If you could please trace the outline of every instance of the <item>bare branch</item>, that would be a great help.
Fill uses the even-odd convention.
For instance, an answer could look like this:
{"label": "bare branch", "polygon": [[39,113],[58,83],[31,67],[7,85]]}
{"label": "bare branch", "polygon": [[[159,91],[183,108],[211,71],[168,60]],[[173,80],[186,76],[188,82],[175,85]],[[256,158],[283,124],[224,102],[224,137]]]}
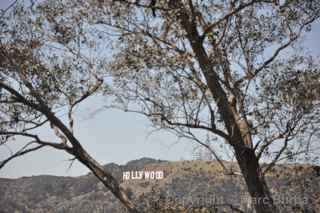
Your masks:
{"label": "bare branch", "polygon": [[31,152],[35,151],[44,147],[46,145],[40,145],[32,148],[26,149],[27,147],[33,143],[35,142],[31,142],[29,143],[17,152],[16,153],[12,155],[8,158],[0,162],[0,169],[1,169],[8,163],[12,160],[16,158],[24,155]]}
{"label": "bare branch", "polygon": [[60,144],[56,143],[46,142],[40,139],[38,135],[28,133],[24,132],[20,132],[6,131],[0,131],[0,135],[13,136],[21,136],[31,138],[32,138],[35,140],[31,143],[37,143],[43,145],[50,146],[54,148],[62,150],[65,150],[70,153],[72,148],[64,144]]}
{"label": "bare branch", "polygon": [[3,18],[6,12],[10,10],[18,1],[19,0],[16,0],[12,2],[6,9],[1,11],[2,13],[0,18]]}
{"label": "bare branch", "polygon": [[222,161],[215,151],[214,151],[212,147],[211,147],[207,144],[198,139],[191,131],[189,131],[186,133],[190,136],[185,135],[184,137],[188,138],[195,141],[199,144],[204,147],[208,150],[210,151],[210,152],[218,162],[222,169],[224,170],[225,174],[229,174],[230,173],[227,168]]}
{"label": "bare branch", "polygon": [[79,99],[73,102],[71,101],[73,100],[69,99],[70,105],[68,113],[69,124],[70,130],[73,133],[74,120],[72,116],[73,112],[73,110],[76,106],[89,97],[93,94],[99,89],[103,82],[103,79],[97,78],[96,76],[97,80],[97,83],[93,87],[88,89]]}
{"label": "bare branch", "polygon": [[39,110],[40,110],[40,109],[39,105],[36,104],[30,101],[25,98],[17,91],[11,87],[5,84],[4,82],[0,81],[0,88],[2,88],[6,90],[14,96],[17,100],[18,101],[34,109]]}
{"label": "bare branch", "polygon": [[256,3],[260,3],[262,2],[267,3],[271,3],[271,1],[265,1],[253,0],[246,3],[245,3],[234,9],[234,10],[227,14],[226,15],[215,22],[208,25],[204,31],[202,37],[204,38],[212,29],[216,27],[223,22],[232,16],[238,13],[244,9],[245,9],[250,6],[254,5]]}

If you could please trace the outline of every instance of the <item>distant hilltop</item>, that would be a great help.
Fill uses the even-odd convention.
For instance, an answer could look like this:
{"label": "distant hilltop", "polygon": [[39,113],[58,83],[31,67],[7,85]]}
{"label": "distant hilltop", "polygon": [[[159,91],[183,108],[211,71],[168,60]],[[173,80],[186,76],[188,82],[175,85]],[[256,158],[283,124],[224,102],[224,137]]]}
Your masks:
{"label": "distant hilltop", "polygon": [[[121,183],[131,199],[140,205],[141,210],[160,204],[166,208],[193,209],[201,209],[205,212],[209,212],[209,209],[215,208],[219,212],[232,212],[231,207],[236,207],[246,212],[250,212],[251,202],[241,175],[225,175],[216,161],[166,161],[147,158],[131,161],[124,165],[119,165],[112,163],[105,166]],[[24,212],[40,213],[44,212],[61,213],[86,213],[90,212],[105,213],[120,213],[127,212],[108,190],[90,173],[84,176],[74,177],[60,177],[44,175],[14,179],[0,179],[0,199],[1,213]],[[271,189],[275,202],[281,209],[281,213],[304,212],[317,212],[320,208],[320,184],[319,167],[310,165],[278,165],[266,176],[266,180]],[[234,171],[238,171],[237,165],[230,162],[224,163]],[[129,181],[123,177],[129,173]],[[178,209],[173,212],[183,212]]]}

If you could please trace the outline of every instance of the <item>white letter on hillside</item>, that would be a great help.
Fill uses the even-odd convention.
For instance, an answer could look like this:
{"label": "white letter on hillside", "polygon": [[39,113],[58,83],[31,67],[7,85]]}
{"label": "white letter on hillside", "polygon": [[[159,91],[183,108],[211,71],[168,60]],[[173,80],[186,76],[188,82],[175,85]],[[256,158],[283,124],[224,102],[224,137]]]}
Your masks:
{"label": "white letter on hillside", "polygon": [[130,178],[130,172],[123,172],[123,180],[129,180]]}

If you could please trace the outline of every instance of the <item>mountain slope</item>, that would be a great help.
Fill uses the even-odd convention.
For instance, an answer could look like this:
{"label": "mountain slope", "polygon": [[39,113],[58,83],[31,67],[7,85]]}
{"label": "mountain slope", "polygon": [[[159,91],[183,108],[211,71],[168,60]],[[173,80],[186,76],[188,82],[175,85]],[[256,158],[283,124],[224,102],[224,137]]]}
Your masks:
{"label": "mountain slope", "polygon": [[[214,161],[182,161],[172,162],[156,160],[148,158],[128,162],[126,165],[109,164],[105,166],[111,172],[122,182],[122,187],[126,189],[129,195],[140,205],[141,209],[148,209],[147,212],[172,212],[196,212],[200,209],[204,212],[232,212],[239,208],[245,212],[250,212],[251,203],[256,201],[249,199],[242,177],[238,175],[224,175],[218,163]],[[37,176],[14,179],[0,179],[0,213],[25,212],[33,212],[37,213],[46,212],[60,213],[67,212],[73,213],[102,212],[110,213],[127,212],[121,205],[91,173],[85,176],[75,177]],[[320,212],[320,176],[319,167],[307,165],[279,165],[273,169],[272,173],[265,175],[275,200],[282,212]],[[164,180],[122,180],[123,171],[164,171]],[[237,171],[237,165],[227,162],[227,166]]]}

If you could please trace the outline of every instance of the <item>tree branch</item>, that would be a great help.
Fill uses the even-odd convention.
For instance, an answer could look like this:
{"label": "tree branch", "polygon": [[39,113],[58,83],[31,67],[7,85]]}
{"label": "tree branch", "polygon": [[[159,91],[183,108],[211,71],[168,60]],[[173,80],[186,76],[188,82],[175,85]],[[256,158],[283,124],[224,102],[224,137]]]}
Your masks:
{"label": "tree branch", "polygon": [[253,0],[249,2],[241,5],[215,22],[208,25],[204,31],[201,37],[204,38],[212,29],[216,27],[224,21],[234,15],[238,13],[244,9],[248,7],[254,5],[252,4],[264,2],[267,3],[271,3],[271,1],[265,1]]}
{"label": "tree branch", "polygon": [[30,142],[17,152],[16,153],[12,155],[8,158],[0,162],[0,169],[2,169],[7,163],[16,158],[24,155],[31,152],[35,151],[44,147],[45,145],[42,144],[38,146],[32,148],[26,149],[27,147],[28,146],[32,144],[33,143],[35,142]]}

